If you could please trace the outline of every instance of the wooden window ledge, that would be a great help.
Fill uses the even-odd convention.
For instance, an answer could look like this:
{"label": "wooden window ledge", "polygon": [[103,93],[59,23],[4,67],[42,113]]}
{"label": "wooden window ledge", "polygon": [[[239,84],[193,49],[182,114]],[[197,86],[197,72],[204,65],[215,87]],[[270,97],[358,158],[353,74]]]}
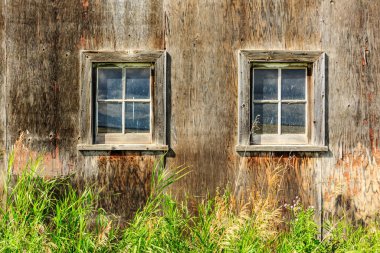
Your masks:
{"label": "wooden window ledge", "polygon": [[327,146],[307,145],[237,145],[236,147],[236,151],[239,152],[260,152],[258,151],[267,152],[324,152],[328,151],[328,147]]}
{"label": "wooden window ledge", "polygon": [[79,151],[110,151],[114,150],[127,151],[160,151],[164,152],[168,151],[168,146],[166,145],[154,144],[80,144],[76,146]]}

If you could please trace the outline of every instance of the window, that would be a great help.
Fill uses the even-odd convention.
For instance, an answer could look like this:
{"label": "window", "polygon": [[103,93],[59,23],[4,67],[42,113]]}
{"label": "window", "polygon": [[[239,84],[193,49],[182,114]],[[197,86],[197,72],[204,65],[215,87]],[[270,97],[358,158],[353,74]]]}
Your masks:
{"label": "window", "polygon": [[239,144],[236,151],[323,151],[327,150],[325,143],[324,109],[325,105],[325,73],[324,54],[320,52],[278,51],[247,51],[240,51],[239,62]]}
{"label": "window", "polygon": [[267,66],[264,64],[252,64],[251,93],[252,100],[251,121],[251,128],[254,134],[251,137],[252,143],[269,144],[306,144],[309,129],[306,118],[309,104],[307,100],[307,64],[275,64]]}
{"label": "window", "polygon": [[82,103],[81,120],[81,133],[82,143],[77,147],[82,150],[167,150],[165,143],[165,125],[166,121],[165,108],[165,51],[140,52],[92,52],[84,51],[82,55],[82,88],[81,99]]}
{"label": "window", "polygon": [[96,111],[95,128],[95,143],[151,143],[151,126],[152,114],[151,85],[153,81],[153,77],[151,69],[153,64],[108,64],[100,63],[94,65],[96,72],[96,90],[95,107]]}

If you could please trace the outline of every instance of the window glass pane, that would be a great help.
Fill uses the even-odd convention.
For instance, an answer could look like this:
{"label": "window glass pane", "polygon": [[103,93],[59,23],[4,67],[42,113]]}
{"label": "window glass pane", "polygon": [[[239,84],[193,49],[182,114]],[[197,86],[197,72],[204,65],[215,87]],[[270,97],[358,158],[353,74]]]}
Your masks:
{"label": "window glass pane", "polygon": [[121,99],[122,97],[122,69],[118,68],[111,68],[107,69],[103,68],[99,68],[98,71],[98,99]]}
{"label": "window glass pane", "polygon": [[124,96],[128,99],[149,99],[150,97],[150,68],[128,68],[130,69],[126,69],[126,96]]}
{"label": "window glass pane", "polygon": [[122,103],[100,102],[98,104],[98,133],[121,133],[122,131]]}
{"label": "window glass pane", "polygon": [[277,93],[278,87],[278,70],[276,69],[254,69],[254,73],[253,98],[258,100],[277,99],[278,97]]}
{"label": "window glass pane", "polygon": [[305,99],[305,85],[306,81],[305,79],[306,74],[305,69],[283,69],[281,75],[282,80],[281,81],[281,93],[282,99]]}
{"label": "window glass pane", "polygon": [[126,102],[125,114],[125,128],[126,126],[125,132],[128,133],[148,133],[150,130],[150,103],[136,102]]}
{"label": "window glass pane", "polygon": [[290,104],[282,103],[281,114],[281,132],[284,134],[300,134],[305,133],[305,104]]}
{"label": "window glass pane", "polygon": [[274,134],[278,133],[278,119],[278,104],[269,104],[263,103],[265,104],[254,104],[253,108],[253,112],[252,123],[253,125],[256,118],[257,124],[254,128],[254,133],[259,134]]}

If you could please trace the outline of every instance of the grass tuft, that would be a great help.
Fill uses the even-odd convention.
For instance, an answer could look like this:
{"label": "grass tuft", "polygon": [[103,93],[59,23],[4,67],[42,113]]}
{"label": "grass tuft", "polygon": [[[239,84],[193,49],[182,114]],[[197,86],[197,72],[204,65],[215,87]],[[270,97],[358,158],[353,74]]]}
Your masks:
{"label": "grass tuft", "polygon": [[[284,220],[281,209],[277,205],[276,199],[284,172],[284,168],[278,164],[268,162],[262,189],[253,191],[250,197],[244,201],[235,199],[230,188],[218,190],[216,196],[204,200],[198,204],[196,215],[189,210],[186,202],[178,202],[170,194],[168,187],[188,174],[187,167],[181,167],[171,170],[164,168],[162,158],[154,167],[151,185],[151,192],[146,205],[137,212],[126,228],[122,229],[113,223],[110,214],[97,207],[98,193],[89,187],[80,192],[71,186],[69,178],[43,178],[40,169],[41,159],[29,159],[27,164],[16,177],[11,173],[15,154],[10,154],[8,172],[5,178],[3,196],[0,207],[0,252],[293,252],[380,252],[380,226],[375,222],[366,226],[352,224],[344,216],[336,221],[331,220],[324,223],[325,237],[319,240],[319,228],[314,221],[314,208],[304,208],[297,197],[293,205],[287,207],[291,216],[290,220]],[[281,230],[285,223],[287,229]]]}

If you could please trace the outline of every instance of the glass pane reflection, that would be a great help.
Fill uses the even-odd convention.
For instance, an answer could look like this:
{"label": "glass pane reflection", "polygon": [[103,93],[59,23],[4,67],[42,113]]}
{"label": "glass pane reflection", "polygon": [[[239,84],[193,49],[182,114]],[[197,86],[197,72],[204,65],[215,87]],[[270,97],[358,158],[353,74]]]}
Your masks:
{"label": "glass pane reflection", "polygon": [[118,99],[122,98],[122,69],[118,68],[99,68],[98,71],[98,99]]}
{"label": "glass pane reflection", "polygon": [[252,123],[253,125],[256,118],[257,124],[254,128],[254,133],[257,134],[274,134],[278,133],[278,104],[273,104],[266,103],[262,104],[254,104],[253,108]]}
{"label": "glass pane reflection", "polygon": [[128,99],[149,99],[150,97],[150,69],[148,68],[127,68],[126,71],[126,92],[125,97]]}
{"label": "glass pane reflection", "polygon": [[281,115],[281,132],[284,134],[300,134],[305,133],[305,104],[288,104],[284,103],[282,104]]}
{"label": "glass pane reflection", "polygon": [[100,102],[98,104],[98,133],[121,133],[122,131],[122,103]]}
{"label": "glass pane reflection", "polygon": [[281,89],[281,93],[282,99],[298,99],[300,100],[305,99],[305,92],[306,74],[306,70],[304,69],[283,69],[281,74],[282,78],[281,83],[282,84]]}
{"label": "glass pane reflection", "polygon": [[277,93],[278,91],[278,70],[276,69],[254,69],[254,75],[253,94],[253,98],[258,100],[262,100],[277,99],[278,97]]}
{"label": "glass pane reflection", "polygon": [[128,133],[148,133],[150,130],[150,103],[136,102],[128,102],[126,103],[125,114],[125,132]]}

